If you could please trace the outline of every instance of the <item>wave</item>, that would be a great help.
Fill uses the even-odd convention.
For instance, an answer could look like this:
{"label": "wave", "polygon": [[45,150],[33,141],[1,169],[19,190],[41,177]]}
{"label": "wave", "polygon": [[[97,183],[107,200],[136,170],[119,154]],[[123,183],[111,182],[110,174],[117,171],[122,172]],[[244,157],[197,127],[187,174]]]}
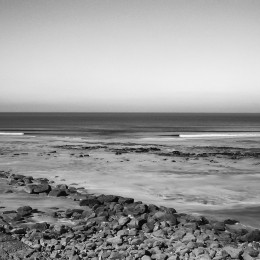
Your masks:
{"label": "wave", "polygon": [[200,134],[179,134],[179,137],[182,138],[212,138],[219,137],[217,138],[234,137],[260,137],[260,133],[202,133],[204,134],[198,133]]}
{"label": "wave", "polygon": [[4,132],[0,132],[0,135],[4,135],[13,136],[22,136],[25,134],[21,132],[22,133],[14,133]]}

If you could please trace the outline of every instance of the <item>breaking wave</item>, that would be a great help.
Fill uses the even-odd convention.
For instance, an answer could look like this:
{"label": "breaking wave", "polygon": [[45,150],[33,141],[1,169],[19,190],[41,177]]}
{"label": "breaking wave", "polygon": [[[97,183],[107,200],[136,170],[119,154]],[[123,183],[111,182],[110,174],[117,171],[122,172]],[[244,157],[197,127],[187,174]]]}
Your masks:
{"label": "breaking wave", "polygon": [[4,132],[0,132],[0,135],[4,135],[13,136],[22,136],[25,134],[23,133],[12,133]]}

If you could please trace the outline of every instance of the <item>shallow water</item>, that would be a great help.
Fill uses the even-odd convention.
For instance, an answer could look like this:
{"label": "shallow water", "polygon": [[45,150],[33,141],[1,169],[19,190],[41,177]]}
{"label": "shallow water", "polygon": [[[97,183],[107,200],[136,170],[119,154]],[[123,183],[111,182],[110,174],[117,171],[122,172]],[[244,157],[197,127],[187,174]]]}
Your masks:
{"label": "shallow water", "polygon": [[[78,187],[84,187],[91,193],[115,194],[132,197],[145,202],[174,207],[180,212],[189,212],[206,214],[223,217],[237,217],[246,224],[260,227],[260,221],[258,217],[260,206],[259,166],[260,162],[258,157],[246,156],[242,158],[234,159],[222,155],[223,152],[232,151],[238,151],[242,154],[255,152],[259,152],[260,139],[256,137],[200,138],[173,138],[165,140],[160,133],[150,135],[149,142],[143,135],[133,138],[106,138],[97,140],[93,138],[39,136],[35,137],[21,136],[0,136],[1,147],[0,152],[0,170],[10,170],[16,173],[50,178],[57,182],[72,184]],[[176,150],[186,153],[204,153],[219,152],[219,154],[209,157],[189,157],[167,156],[163,154]],[[159,148],[161,152],[145,152],[141,153],[131,152],[115,155],[115,150],[124,148],[151,147],[151,146]],[[80,149],[85,146],[104,146],[106,148]],[[77,145],[72,149],[57,147],[63,145]],[[88,153],[89,157],[78,157]]]}

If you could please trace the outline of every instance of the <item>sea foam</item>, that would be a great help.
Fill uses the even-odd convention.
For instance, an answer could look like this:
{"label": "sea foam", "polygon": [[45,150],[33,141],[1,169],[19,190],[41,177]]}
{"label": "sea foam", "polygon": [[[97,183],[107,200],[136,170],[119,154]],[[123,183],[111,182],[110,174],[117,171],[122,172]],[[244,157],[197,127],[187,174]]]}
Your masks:
{"label": "sea foam", "polygon": [[260,133],[200,133],[196,134],[180,134],[179,137],[182,138],[212,138],[219,137],[217,138],[234,137],[260,137]]}
{"label": "sea foam", "polygon": [[23,133],[12,133],[4,132],[0,132],[0,135],[6,135],[10,136],[8,135],[15,136],[22,136],[25,134]]}

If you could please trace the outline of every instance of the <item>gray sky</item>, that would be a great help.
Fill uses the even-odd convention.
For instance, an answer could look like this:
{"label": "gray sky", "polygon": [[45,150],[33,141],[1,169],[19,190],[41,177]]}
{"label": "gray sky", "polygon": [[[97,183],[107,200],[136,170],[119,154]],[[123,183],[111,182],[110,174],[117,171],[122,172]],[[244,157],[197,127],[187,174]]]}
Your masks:
{"label": "gray sky", "polygon": [[168,1],[160,0],[155,1],[149,0],[83,0],[0,0],[0,111],[31,111],[136,112],[260,112],[260,0],[172,0]]}

